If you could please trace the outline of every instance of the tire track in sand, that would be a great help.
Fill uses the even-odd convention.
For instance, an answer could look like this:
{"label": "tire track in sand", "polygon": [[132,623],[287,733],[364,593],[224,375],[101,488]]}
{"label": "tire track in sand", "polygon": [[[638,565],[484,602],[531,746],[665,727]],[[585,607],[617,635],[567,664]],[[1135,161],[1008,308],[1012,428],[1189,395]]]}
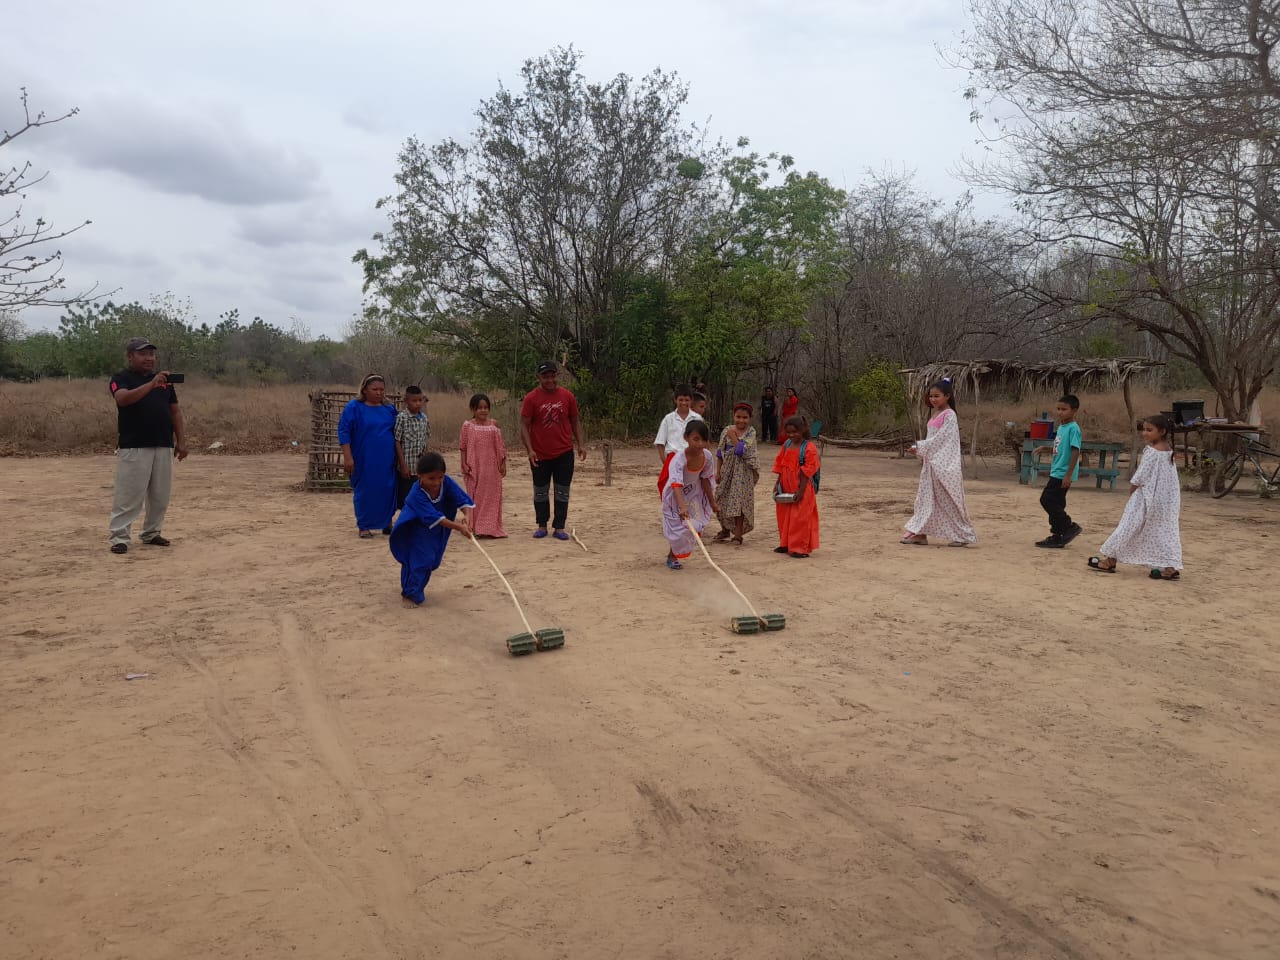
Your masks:
{"label": "tire track in sand", "polygon": [[788,751],[779,745],[768,745],[773,749],[763,750],[764,741],[732,735],[710,712],[699,709],[653,681],[641,681],[649,693],[665,701],[678,713],[712,730],[727,742],[733,744],[765,774],[830,811],[862,826],[881,837],[923,866],[959,900],[970,904],[988,920],[999,920],[1046,947],[1065,960],[1091,960],[1095,954],[1069,934],[1046,920],[1035,917],[995,891],[942,855],[921,849],[888,822],[867,812],[866,808],[849,800],[837,789],[805,771],[788,758]]}
{"label": "tire track in sand", "polygon": [[219,681],[192,641],[173,647],[175,655],[198,676],[205,689],[205,712],[222,749],[244,773],[248,786],[286,829],[308,865],[337,904],[354,917],[364,930],[375,955],[386,958],[396,958],[403,955],[389,944],[382,924],[378,924],[363,905],[365,898],[344,873],[328,864],[304,832],[293,811],[296,803],[285,800],[283,786],[273,778],[246,739],[239,731],[240,726],[227,704]]}
{"label": "tire track in sand", "polygon": [[438,930],[440,924],[422,910],[415,898],[416,885],[403,843],[391,827],[389,815],[363,777],[351,745],[351,737],[339,712],[323,689],[309,636],[293,615],[285,614],[280,617],[280,642],[300,712],[298,720],[302,723],[315,750],[317,761],[358,813],[358,823],[354,825],[363,834],[347,854],[360,862],[369,881],[375,910],[399,946],[399,956],[419,956],[423,920]]}

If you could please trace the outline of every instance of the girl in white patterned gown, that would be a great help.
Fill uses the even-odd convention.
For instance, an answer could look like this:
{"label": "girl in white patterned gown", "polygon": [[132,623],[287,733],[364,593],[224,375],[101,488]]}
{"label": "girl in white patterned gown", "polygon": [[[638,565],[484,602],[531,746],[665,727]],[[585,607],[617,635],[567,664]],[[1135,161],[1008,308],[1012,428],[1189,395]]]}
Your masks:
{"label": "girl in white patterned gown", "polygon": [[906,533],[900,542],[909,545],[926,545],[929,534],[945,540],[952,546],[965,546],[976,541],[976,535],[967,513],[963,488],[961,442],[951,380],[946,377],[929,388],[926,399],[933,415],[929,421],[926,438],[917,442],[912,450],[922,462],[922,466],[914,513],[906,526]]}
{"label": "girl in white patterned gown", "polygon": [[1172,449],[1173,424],[1167,416],[1157,415],[1142,421],[1143,438],[1149,445],[1130,481],[1130,495],[1118,526],[1102,545],[1099,556],[1091,557],[1087,565],[1100,572],[1115,573],[1118,563],[1148,566],[1151,579],[1180,580],[1182,557],[1179,523],[1180,507],[1180,482]]}

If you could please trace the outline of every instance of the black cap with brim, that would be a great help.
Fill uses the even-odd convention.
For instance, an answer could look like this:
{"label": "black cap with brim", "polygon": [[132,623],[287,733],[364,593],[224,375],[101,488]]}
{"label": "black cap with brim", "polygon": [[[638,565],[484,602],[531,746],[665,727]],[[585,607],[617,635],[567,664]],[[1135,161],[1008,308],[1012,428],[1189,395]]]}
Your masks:
{"label": "black cap with brim", "polygon": [[135,337],[128,340],[125,346],[127,352],[135,352],[148,349],[157,349],[155,345],[147,338],[143,337]]}
{"label": "black cap with brim", "polygon": [[540,364],[537,368],[537,374],[540,375],[548,373],[554,373],[558,372],[558,366],[553,362],[547,361]]}

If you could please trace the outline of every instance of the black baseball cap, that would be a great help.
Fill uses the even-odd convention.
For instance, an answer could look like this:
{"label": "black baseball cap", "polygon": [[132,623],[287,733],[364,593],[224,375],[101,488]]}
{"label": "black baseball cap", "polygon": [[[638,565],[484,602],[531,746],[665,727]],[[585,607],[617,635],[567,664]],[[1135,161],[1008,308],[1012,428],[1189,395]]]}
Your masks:
{"label": "black baseball cap", "polygon": [[549,373],[555,373],[559,371],[556,363],[549,361],[545,361],[539,364],[536,371],[538,375]]}
{"label": "black baseball cap", "polygon": [[126,352],[134,352],[147,349],[158,349],[148,338],[142,337],[133,337],[128,340],[125,345]]}

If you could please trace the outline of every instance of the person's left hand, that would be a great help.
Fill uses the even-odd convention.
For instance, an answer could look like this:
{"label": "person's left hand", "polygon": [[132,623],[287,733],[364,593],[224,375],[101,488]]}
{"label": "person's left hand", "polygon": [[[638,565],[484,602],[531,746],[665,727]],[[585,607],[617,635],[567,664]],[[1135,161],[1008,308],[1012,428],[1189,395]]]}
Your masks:
{"label": "person's left hand", "polygon": [[188,448],[184,445],[176,445],[174,448],[174,456],[177,460],[181,461],[186,459],[188,455]]}
{"label": "person's left hand", "polygon": [[507,464],[505,460],[500,463],[499,468],[500,476],[505,478],[507,474]]}
{"label": "person's left hand", "polygon": [[469,539],[472,538],[473,534],[465,516],[457,521],[458,527],[458,532]]}
{"label": "person's left hand", "polygon": [[1064,478],[1061,483],[1061,487],[1064,491],[1070,489],[1072,482],[1073,481],[1069,478]]}
{"label": "person's left hand", "polygon": [[578,458],[580,461],[584,461],[586,457],[586,447],[579,447],[577,452],[578,454]]}
{"label": "person's left hand", "polygon": [[710,502],[710,506],[713,514],[718,515],[720,514],[720,507],[717,500],[713,498]]}

